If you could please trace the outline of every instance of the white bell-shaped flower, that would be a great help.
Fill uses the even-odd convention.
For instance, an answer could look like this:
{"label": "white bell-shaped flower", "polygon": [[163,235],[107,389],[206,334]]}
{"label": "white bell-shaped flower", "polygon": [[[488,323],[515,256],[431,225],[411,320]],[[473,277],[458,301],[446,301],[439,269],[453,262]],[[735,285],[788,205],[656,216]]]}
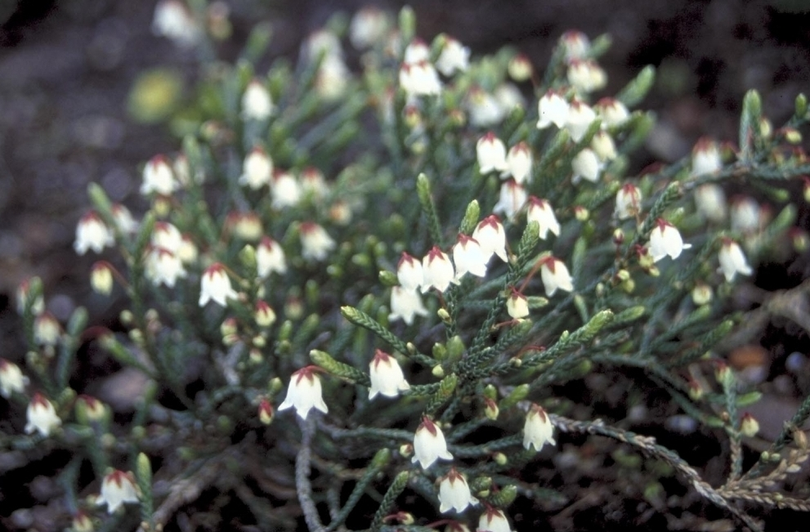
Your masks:
{"label": "white bell-shaped flower", "polygon": [[79,221],[76,228],[76,232],[74,244],[74,249],[78,255],[84,255],[88,249],[92,249],[96,253],[101,253],[105,246],[114,246],[114,236],[112,230],[104,223],[99,214],[94,211],[88,211]]}
{"label": "white bell-shaped flower", "polygon": [[718,270],[724,274],[727,282],[731,282],[737,273],[744,275],[751,275],[753,272],[739,244],[731,239],[724,239],[718,255],[720,266]]}
{"label": "white bell-shaped flower", "polygon": [[256,250],[257,270],[259,277],[265,278],[274,272],[281,274],[286,273],[287,269],[286,258],[283,250],[277,242],[269,237],[265,236],[261,240]]}
{"label": "white bell-shaped flower", "polygon": [[618,192],[616,198],[615,214],[618,219],[621,220],[637,216],[640,212],[642,196],[641,190],[637,187],[631,184],[625,184]]}
{"label": "white bell-shaped flower", "polygon": [[469,121],[472,126],[483,128],[491,127],[501,122],[505,115],[505,110],[501,104],[495,96],[482,89],[478,86],[474,86],[469,89],[468,96],[466,100],[466,106],[469,116]]}
{"label": "white bell-shaped flower", "polygon": [[169,250],[178,250],[182,245],[183,238],[182,235],[175,225],[164,221],[159,221],[155,223],[150,240],[151,245]]}
{"label": "white bell-shaped flower", "polygon": [[486,257],[478,241],[471,237],[463,234],[459,234],[457,242],[453,247],[453,261],[455,265],[455,280],[458,281],[467,273],[480,277],[486,277],[488,257]]}
{"label": "white bell-shaped flower", "polygon": [[690,243],[685,245],[679,232],[675,227],[664,220],[659,218],[650,234],[650,243],[649,250],[654,262],[657,262],[667,256],[676,259],[684,249],[692,248]]}
{"label": "white bell-shaped flower", "polygon": [[241,115],[243,119],[250,120],[264,120],[271,116],[274,111],[274,105],[270,93],[262,82],[257,79],[253,79],[247,86],[241,101]]}
{"label": "white bell-shaped flower", "polygon": [[141,194],[146,195],[153,193],[166,196],[171,195],[175,190],[179,189],[179,183],[175,178],[169,159],[163,155],[156,155],[146,163],[143,172],[143,181],[140,190]]}
{"label": "white bell-shaped flower", "polygon": [[272,200],[271,206],[275,209],[282,209],[288,207],[295,207],[300,201],[303,194],[303,189],[298,179],[291,172],[276,170],[271,180]]}
{"label": "white bell-shaped flower", "polygon": [[371,385],[369,389],[369,399],[372,399],[379,394],[389,397],[394,397],[398,396],[400,391],[411,389],[397,360],[389,354],[377,349],[375,355],[370,363],[370,377]]}
{"label": "white bell-shaped flower", "polygon": [[422,262],[405,252],[403,252],[399,261],[397,269],[397,277],[400,284],[403,289],[409,291],[416,291],[422,284],[424,279]]}
{"label": "white bell-shaped flower", "polygon": [[335,248],[336,244],[323,227],[313,222],[302,222],[300,228],[300,238],[302,249],[302,258],[309,260],[322,260],[326,258],[330,252]]}
{"label": "white bell-shaped flower", "polygon": [[230,280],[224,266],[219,263],[214,263],[205,270],[201,279],[201,292],[198,305],[202,307],[212,300],[223,307],[227,306],[227,298],[237,299],[238,293],[232,288]]}
{"label": "white bell-shaped flower", "polygon": [[61,426],[62,422],[58,416],[52,403],[40,393],[35,393],[32,398],[27,408],[27,422],[24,429],[27,435],[37,431],[42,437],[47,437],[57,428]]}
{"label": "white bell-shaped flower", "polygon": [[568,61],[585,59],[590,52],[591,46],[590,40],[583,32],[576,30],[567,30],[560,38],[559,46],[561,46],[564,52],[565,58]]}
{"label": "white bell-shaped flower", "polygon": [[594,107],[597,114],[602,119],[602,128],[607,128],[619,126],[626,122],[630,115],[628,109],[623,103],[613,98],[606,97],[599,100]]}
{"label": "white bell-shaped flower", "polygon": [[562,95],[550,89],[545,95],[541,97],[538,103],[538,114],[539,118],[536,127],[540,129],[548,128],[552,123],[560,129],[568,123],[569,103],[564,99]]}
{"label": "white bell-shaped flower", "polygon": [[531,196],[529,199],[529,205],[527,213],[527,222],[537,222],[539,226],[539,237],[545,241],[549,232],[553,233],[557,237],[560,232],[560,225],[557,220],[552,207],[548,201]]}
{"label": "white bell-shaped flower", "polygon": [[444,292],[449,286],[451,282],[455,282],[455,270],[447,254],[443,252],[435,245],[422,259],[423,273],[423,282],[421,286],[422,293],[426,293],[431,288],[435,288],[440,292]]}
{"label": "white bell-shaped flower", "polygon": [[521,209],[528,199],[528,195],[524,187],[519,184],[512,178],[503,182],[500,189],[499,200],[493,208],[494,213],[503,213],[507,218],[511,218]]}
{"label": "white bell-shaped flower", "polygon": [[175,42],[178,46],[189,47],[195,44],[200,38],[202,34],[191,12],[184,2],[177,0],[160,0],[155,8],[152,24],[152,30],[155,35],[166,37]]}
{"label": "white bell-shaped flower", "polygon": [[112,204],[112,209],[111,209],[114,221],[120,231],[125,234],[131,234],[137,231],[138,227],[138,224],[133,217],[130,211],[123,204]]}
{"label": "white bell-shaped flower", "polygon": [[349,38],[353,46],[359,50],[367,49],[383,39],[388,29],[389,25],[388,17],[383,10],[375,6],[366,6],[359,10],[352,18],[349,30]]}
{"label": "white bell-shaped flower", "polygon": [[599,130],[593,137],[590,147],[597,156],[601,163],[605,163],[611,161],[617,157],[616,147],[612,137],[606,130]]}
{"label": "white bell-shaped flower", "polygon": [[177,279],[186,277],[187,273],[179,255],[165,248],[161,247],[150,246],[147,257],[145,272],[146,277],[156,286],[163,284],[170,288],[175,286]]}
{"label": "white bell-shaped flower", "polygon": [[413,63],[403,63],[399,72],[399,83],[401,88],[406,92],[408,96],[415,96],[438,95],[441,91],[441,83],[439,79],[438,74],[432,64],[425,60]]}
{"label": "white bell-shaped flower", "polygon": [[484,174],[495,171],[502,172],[509,170],[506,159],[506,148],[503,142],[495,136],[494,132],[488,132],[476,142],[476,155],[480,173]]}
{"label": "white bell-shaped flower", "polygon": [[294,407],[297,413],[302,419],[306,419],[311,409],[314,408],[324,413],[328,413],[328,408],[322,397],[322,387],[320,379],[316,373],[319,368],[315,366],[308,366],[297,371],[292,374],[286,397],[278,408],[279,411]]}
{"label": "white bell-shaped flower", "polygon": [[389,315],[389,320],[401,319],[410,326],[413,322],[414,315],[427,316],[428,312],[423,303],[421,296],[418,291],[411,291],[399,286],[392,287],[390,306],[391,312]]}
{"label": "white bell-shaped flower", "polygon": [[579,142],[585,134],[592,123],[597,117],[593,109],[585,103],[579,100],[575,99],[570,104],[566,122],[564,126],[569,133],[571,138],[575,142]]}
{"label": "white bell-shaped flower", "polygon": [[506,303],[507,311],[510,317],[514,319],[521,319],[526,317],[530,314],[527,297],[513,288],[512,287],[512,292]]}
{"label": "white bell-shaped flower", "polygon": [[542,260],[541,269],[541,278],[543,282],[547,296],[551,298],[558,289],[569,292],[573,291],[573,280],[565,264],[560,260],[552,256],[549,256]]}
{"label": "white bell-shaped flower", "polygon": [[589,60],[574,59],[570,61],[567,71],[567,78],[569,83],[574,89],[580,93],[590,93],[604,88],[607,82],[607,76],[604,70],[595,61]]}
{"label": "white bell-shaped flower", "polygon": [[521,184],[525,183],[531,173],[532,163],[532,156],[527,142],[520,142],[508,150],[506,158],[507,169],[502,175],[502,177],[511,176],[516,182]]}
{"label": "white bell-shaped flower", "polygon": [[718,171],[722,168],[722,159],[720,151],[716,143],[712,140],[706,137],[701,137],[694,147],[692,153],[692,175],[697,176],[705,174],[712,174]]}
{"label": "white bell-shaped flower", "polygon": [[602,165],[596,153],[590,148],[583,148],[572,160],[572,167],[573,175],[572,180],[575,184],[581,179],[585,179],[591,182],[596,183],[599,179]]}
{"label": "white bell-shaped flower", "polygon": [[506,237],[504,228],[499,219],[496,215],[490,215],[483,220],[478,224],[473,232],[473,237],[479,244],[487,263],[493,254],[498,256],[503,262],[508,262],[508,257],[506,249]]}
{"label": "white bell-shaped flower", "polygon": [[532,404],[527,414],[523,431],[523,445],[525,449],[529,449],[533,446],[539,452],[546,443],[554,444],[556,443],[553,437],[553,426],[547,414],[543,408],[536,404]]}
{"label": "white bell-shaped flower", "polygon": [[29,380],[22,372],[18,365],[0,357],[0,397],[9,398],[13,392],[22,393]]}
{"label": "white bell-shaped flower", "polygon": [[448,451],[445,438],[440,428],[431,420],[425,416],[422,422],[416,430],[413,443],[414,455],[412,458],[412,463],[418,462],[423,469],[428,469],[437,459],[452,460],[454,456]]}
{"label": "white bell-shaped flower", "polygon": [[759,230],[762,217],[762,209],[758,203],[751,197],[746,196],[744,197],[733,198],[730,211],[730,216],[731,228],[735,231],[746,233],[752,233]]}
{"label": "white bell-shaped flower", "polygon": [[464,46],[457,40],[448,36],[436,62],[436,67],[444,76],[450,76],[457,72],[463,72],[467,70],[469,65],[470,49]]}
{"label": "white bell-shaped flower", "polygon": [[445,513],[452,509],[459,513],[463,512],[469,505],[478,505],[478,500],[472,496],[469,486],[464,476],[452,466],[447,475],[441,478],[439,489],[440,512]]}
{"label": "white bell-shaped flower", "polygon": [[694,195],[695,204],[698,212],[706,219],[712,222],[717,223],[723,222],[726,218],[728,214],[728,206],[725,193],[721,186],[713,183],[707,183],[696,188]]}
{"label": "white bell-shaped flower", "polygon": [[136,503],[139,501],[138,496],[138,490],[133,473],[118,470],[114,470],[103,478],[99,497],[95,500],[97,505],[107,504],[108,510],[108,514],[112,514],[125,503]]}
{"label": "white bell-shaped flower", "polygon": [[428,61],[430,57],[430,48],[424,40],[419,37],[415,37],[407,46],[404,52],[403,60],[407,63],[416,63],[422,61]]}
{"label": "white bell-shaped flower", "polygon": [[242,173],[238,180],[240,185],[247,186],[251,189],[256,190],[271,183],[273,171],[273,164],[271,159],[265,151],[260,147],[254,147],[246,156],[243,162]]}
{"label": "white bell-shaped flower", "polygon": [[476,532],[512,532],[510,525],[503,511],[493,507],[487,506],[485,513],[481,515]]}

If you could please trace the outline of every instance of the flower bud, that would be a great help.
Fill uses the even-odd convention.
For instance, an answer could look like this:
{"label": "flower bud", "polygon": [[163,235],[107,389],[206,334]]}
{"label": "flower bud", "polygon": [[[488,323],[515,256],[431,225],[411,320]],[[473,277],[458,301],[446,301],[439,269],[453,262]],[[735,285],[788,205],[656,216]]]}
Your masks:
{"label": "flower bud", "polygon": [[522,82],[531,79],[533,72],[533,67],[529,59],[526,55],[521,53],[514,56],[509,62],[507,66],[507,72],[512,79],[517,82]]}
{"label": "flower bud", "polygon": [[276,320],[276,315],[272,308],[263,300],[257,300],[254,313],[254,318],[258,326],[264,328],[270,327]]}
{"label": "flower bud", "polygon": [[111,293],[113,286],[113,280],[112,267],[110,263],[105,261],[97,261],[91,268],[91,274],[90,279],[92,290],[98,294],[107,296]]}
{"label": "flower bud", "polygon": [[760,428],[759,424],[755,418],[749,413],[745,413],[741,421],[740,430],[741,434],[747,437],[754,437],[758,433]]}
{"label": "flower bud", "polygon": [[261,423],[265,425],[270,425],[274,417],[274,412],[271,402],[266,398],[262,398],[260,401],[258,411],[258,415]]}

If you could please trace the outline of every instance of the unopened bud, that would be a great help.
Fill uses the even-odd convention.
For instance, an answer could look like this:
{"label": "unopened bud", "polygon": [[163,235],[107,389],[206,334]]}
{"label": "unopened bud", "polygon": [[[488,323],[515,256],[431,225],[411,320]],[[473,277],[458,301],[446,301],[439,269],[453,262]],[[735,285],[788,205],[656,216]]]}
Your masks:
{"label": "unopened bud", "polygon": [[759,431],[759,424],[755,418],[749,413],[745,413],[743,416],[740,427],[740,431],[744,436],[749,437],[754,437]]}
{"label": "unopened bud", "polygon": [[590,212],[587,208],[580,206],[575,206],[573,208],[576,220],[583,222],[588,220],[590,216]]}
{"label": "unopened bud", "polygon": [[783,129],[784,139],[789,143],[795,145],[799,145],[802,141],[802,135],[797,129],[788,127]]}
{"label": "unopened bud", "polygon": [[691,293],[693,301],[696,305],[701,306],[708,304],[712,300],[713,296],[713,292],[712,287],[704,283],[697,283],[693,289]]}
{"label": "unopened bud", "polygon": [[731,369],[729,367],[725,362],[721,361],[717,361],[715,364],[715,377],[718,382],[722,384],[730,377],[730,373]]}
{"label": "unopened bud", "polygon": [[694,380],[690,380],[688,384],[689,388],[688,393],[690,398],[694,401],[699,401],[703,397],[704,393],[703,389],[698,382]]}
{"label": "unopened bud", "polygon": [[614,230],[613,235],[613,240],[614,244],[618,246],[622,244],[623,244],[625,238],[624,231],[618,228]]}
{"label": "unopened bud", "polygon": [[495,461],[498,465],[502,466],[507,464],[508,462],[508,458],[505,454],[501,452],[498,452],[493,455],[494,462]]}
{"label": "unopened bud", "polygon": [[220,332],[223,338],[227,336],[237,335],[236,334],[238,331],[238,323],[236,319],[232,317],[228,317],[221,324],[220,328]]}
{"label": "unopened bud", "polygon": [[528,80],[533,76],[533,67],[528,57],[523,54],[518,54],[509,61],[507,69],[510,77],[515,81],[520,82]]}
{"label": "unopened bud", "polygon": [[258,326],[264,328],[271,326],[276,320],[276,315],[272,308],[263,300],[258,300],[255,307],[254,318]]}
{"label": "unopened bud", "polygon": [[404,458],[409,458],[413,453],[413,448],[412,444],[404,444],[399,447],[399,451],[400,455]]}
{"label": "unopened bud", "polygon": [[443,367],[441,365],[437,365],[433,367],[431,371],[432,375],[438,378],[442,378],[446,375],[445,374]]}
{"label": "unopened bud", "polygon": [[268,425],[272,422],[274,415],[274,410],[271,404],[267,398],[262,398],[259,404],[258,414],[260,420],[264,425]]}
{"label": "unopened bud", "polygon": [[497,420],[499,413],[499,409],[497,405],[494,400],[485,397],[485,407],[484,412],[486,417],[491,420]]}
{"label": "unopened bud", "polygon": [[107,261],[97,261],[91,268],[91,274],[90,279],[92,290],[98,294],[107,296],[111,293],[113,286],[113,281],[112,266]]}

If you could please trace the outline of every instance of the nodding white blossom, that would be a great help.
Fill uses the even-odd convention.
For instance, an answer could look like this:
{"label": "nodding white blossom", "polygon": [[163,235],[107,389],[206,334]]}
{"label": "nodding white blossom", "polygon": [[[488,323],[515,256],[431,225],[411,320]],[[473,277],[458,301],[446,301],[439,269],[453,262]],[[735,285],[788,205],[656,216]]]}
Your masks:
{"label": "nodding white blossom", "polygon": [[273,272],[284,274],[287,270],[286,258],[283,250],[279,244],[269,237],[265,236],[261,239],[256,251],[257,269],[258,277],[265,278]]}
{"label": "nodding white blossom", "polygon": [[451,282],[455,282],[455,270],[447,254],[443,252],[436,245],[422,258],[423,280],[421,287],[422,293],[426,293],[431,288],[435,288],[440,292],[444,292],[449,286]]}
{"label": "nodding white blossom", "polygon": [[114,284],[112,265],[106,261],[97,261],[92,265],[90,275],[90,281],[91,287],[96,294],[107,296],[111,294]]}
{"label": "nodding white blossom", "polygon": [[756,232],[760,226],[760,221],[762,214],[760,205],[751,197],[739,197],[732,200],[730,215],[731,228],[735,231],[746,233]]}
{"label": "nodding white blossom", "polygon": [[243,162],[242,173],[238,180],[239,184],[247,186],[255,191],[263,186],[270,184],[273,172],[273,165],[272,160],[264,150],[260,147],[254,147],[246,156]]}
{"label": "nodding white blossom", "polygon": [[35,393],[32,398],[27,408],[27,422],[24,429],[27,434],[31,434],[36,431],[43,437],[47,437],[56,429],[61,426],[61,420],[58,416],[52,403],[40,393]]}
{"label": "nodding white blossom", "polygon": [[642,197],[641,189],[631,184],[625,184],[618,192],[616,198],[616,204],[614,213],[619,220],[635,217],[640,213],[640,209]]}
{"label": "nodding white blossom", "polygon": [[595,183],[599,178],[602,166],[596,153],[591,148],[584,148],[572,159],[573,182],[575,183],[582,179]]}
{"label": "nodding white blossom", "polygon": [[238,293],[232,288],[230,280],[224,266],[219,263],[214,263],[205,270],[201,279],[201,292],[199,300],[199,306],[204,307],[209,301],[213,301],[223,307],[227,306],[227,298],[237,299]]}
{"label": "nodding white blossom", "polygon": [[50,313],[46,311],[36,317],[34,324],[34,339],[39,345],[54,346],[59,342],[61,336],[62,330],[58,320]]}
{"label": "nodding white blossom", "polygon": [[667,256],[676,259],[681,253],[683,249],[691,248],[691,244],[684,244],[681,236],[679,232],[675,227],[664,220],[659,218],[650,234],[650,243],[649,250],[654,262],[657,262]]}
{"label": "nodding white blossom", "polygon": [[506,303],[507,311],[510,317],[514,319],[521,319],[526,317],[530,314],[527,297],[513,288],[509,298]]}
{"label": "nodding white blossom", "polygon": [[590,51],[591,45],[588,36],[577,30],[568,30],[560,37],[560,45],[564,51],[565,59],[568,61],[580,59],[585,59]]}
{"label": "nodding white blossom", "polygon": [[472,496],[469,486],[464,476],[452,466],[447,475],[441,478],[439,492],[440,512],[444,513],[452,509],[459,513],[463,512],[469,505],[478,505],[478,500]]}
{"label": "nodding white blossom", "polygon": [[529,199],[529,205],[527,213],[527,222],[537,222],[539,226],[539,237],[544,240],[546,239],[549,231],[558,236],[560,232],[560,225],[557,220],[552,207],[548,201],[531,196]]}
{"label": "nodding white blossom", "polygon": [[335,248],[336,244],[322,226],[313,222],[302,222],[300,228],[300,238],[302,249],[302,257],[307,260],[322,260],[326,258],[330,252]]}
{"label": "nodding white blossom", "polygon": [[506,156],[506,162],[507,168],[501,177],[511,176],[518,183],[523,184],[528,178],[531,172],[532,162],[532,156],[528,144],[522,141],[511,147]]}
{"label": "nodding white blossom", "polygon": [[407,253],[403,252],[398,263],[397,270],[397,277],[400,284],[404,290],[413,291],[417,290],[422,284],[424,279],[423,274],[423,267],[420,261]]}
{"label": "nodding white blossom", "polygon": [[469,48],[464,46],[457,40],[448,36],[436,62],[436,67],[440,72],[446,76],[450,76],[457,71],[462,72],[468,70],[470,52]]}
{"label": "nodding white blossom", "polygon": [[398,396],[400,391],[410,390],[410,386],[404,377],[402,369],[396,359],[387,353],[377,349],[373,358],[370,364],[370,379],[371,385],[369,389],[369,399],[372,399],[379,394],[389,397],[394,397]]}
{"label": "nodding white blossom", "polygon": [[453,247],[453,261],[456,269],[455,280],[459,281],[465,274],[469,273],[478,277],[486,277],[488,259],[483,252],[479,242],[472,237],[459,233],[457,242]]}
{"label": "nodding white blossom", "polygon": [[345,92],[351,77],[350,72],[341,56],[330,55],[325,57],[319,66],[315,81],[315,88],[319,96],[328,101],[333,101],[341,97]]}
{"label": "nodding white blossom", "polygon": [[177,250],[182,244],[183,237],[178,228],[169,222],[161,221],[157,221],[154,225],[152,234],[150,240],[151,245],[164,248],[170,250]]}
{"label": "nodding white blossom", "polygon": [[407,290],[399,286],[392,287],[390,306],[391,312],[389,315],[389,320],[401,319],[410,326],[413,322],[414,315],[427,316],[428,312],[423,303],[420,294],[416,291]]}
{"label": "nodding white blossom", "polygon": [[526,103],[520,90],[517,86],[512,83],[505,82],[498,85],[493,92],[493,95],[502,109],[503,116],[506,116],[516,108],[524,109]]}
{"label": "nodding white blossom", "polygon": [[574,142],[579,142],[585,134],[592,123],[597,117],[593,109],[585,103],[575,98],[570,104],[566,122],[564,126],[569,133],[571,138]]}
{"label": "nodding white blossom", "polygon": [[503,213],[507,218],[511,218],[521,209],[528,199],[528,195],[525,188],[512,179],[510,179],[502,183],[500,190],[499,199],[493,209],[493,213]]}
{"label": "nodding white blossom", "polygon": [[478,86],[474,86],[470,88],[466,101],[466,105],[469,115],[470,124],[477,127],[491,127],[501,122],[504,118],[506,111],[497,98],[492,94],[485,91]]}
{"label": "nodding white blossom", "polygon": [[496,508],[487,505],[485,513],[481,515],[476,532],[512,532],[508,520],[502,511]]}
{"label": "nodding white blossom", "polygon": [[479,223],[473,232],[473,237],[479,244],[487,262],[495,253],[503,262],[508,262],[508,258],[506,250],[506,237],[504,228],[499,219],[496,215],[490,215]]}
{"label": "nodding white blossom", "polygon": [[567,78],[572,87],[579,92],[584,93],[590,93],[604,88],[607,82],[607,76],[604,70],[593,60],[587,60],[573,59],[569,64],[567,71]]}
{"label": "nodding white blossom", "polygon": [[728,214],[728,210],[726,196],[722,187],[713,183],[707,183],[696,188],[694,198],[697,210],[703,217],[712,222],[718,223],[724,221]]}
{"label": "nodding white blossom", "polygon": [[101,253],[104,247],[114,245],[114,236],[112,230],[104,223],[99,214],[94,211],[89,211],[79,220],[76,230],[76,237],[74,243],[74,250],[80,255],[84,255],[88,249],[92,249],[96,253]]}
{"label": "nodding white blossom", "polygon": [[13,392],[22,393],[29,380],[22,372],[18,365],[0,357],[0,397],[9,398]]}
{"label": "nodding white blossom", "polygon": [[252,211],[232,211],[226,217],[225,224],[226,230],[238,238],[247,241],[254,242],[260,239],[263,233],[263,229],[261,217],[256,213]]}
{"label": "nodding white blossom", "polygon": [[562,95],[550,89],[545,95],[541,97],[538,103],[538,121],[536,125],[537,129],[543,129],[549,127],[552,123],[559,128],[563,127],[568,123],[569,107],[569,103],[564,99]]}
{"label": "nodding white blossom", "polygon": [[430,48],[424,40],[418,37],[416,37],[409,43],[404,52],[404,56],[403,61],[406,63],[417,63],[423,61],[429,61],[430,57]]}
{"label": "nodding white blossom", "polygon": [[300,202],[303,192],[301,185],[297,178],[291,172],[278,170],[275,171],[271,182],[272,200],[271,204],[273,208],[278,209],[295,206]]}
{"label": "nodding white blossom", "polygon": [[476,155],[480,173],[484,174],[495,171],[502,172],[508,170],[506,158],[506,148],[503,142],[495,136],[494,132],[488,132],[476,142]]}
{"label": "nodding white blossom", "polygon": [[334,56],[343,57],[343,52],[339,38],[331,31],[324,29],[320,29],[311,33],[307,38],[302,48],[304,58],[307,62],[312,63],[319,59],[321,56],[325,57]]}
{"label": "nodding white blossom", "polygon": [[738,243],[730,239],[724,239],[718,255],[720,266],[718,270],[724,274],[727,282],[731,282],[737,273],[744,275],[751,275],[752,271],[741,248]]}
{"label": "nodding white blossom", "polygon": [[541,269],[541,278],[543,282],[547,296],[551,298],[558,289],[569,292],[573,291],[573,280],[565,264],[560,260],[552,256],[549,256],[542,260]]}
{"label": "nodding white blossom", "polygon": [[437,459],[452,460],[454,456],[448,451],[446,441],[442,431],[431,419],[425,416],[422,422],[415,432],[413,445],[414,455],[412,458],[412,463],[419,463],[423,469],[428,469]]}
{"label": "nodding white blossom", "polygon": [[320,379],[316,373],[318,369],[316,366],[308,366],[297,371],[292,374],[286,397],[278,409],[280,411],[293,407],[295,408],[296,412],[302,419],[306,419],[311,409],[314,408],[324,413],[328,413],[328,408],[322,397],[322,387]]}
{"label": "nodding white blossom", "polygon": [[130,211],[122,204],[113,204],[111,210],[114,221],[120,231],[125,234],[130,234],[136,232],[138,228],[138,224],[134,219]]}
{"label": "nodding white blossom", "polygon": [[300,176],[300,182],[303,193],[312,197],[313,199],[318,200],[323,199],[329,192],[329,187],[325,180],[323,173],[317,168],[311,166],[303,169]]}
{"label": "nodding white blossom", "polygon": [[243,119],[260,121],[269,118],[273,113],[275,108],[270,93],[264,84],[259,79],[253,79],[247,86],[241,100],[241,115]]}
{"label": "nodding white blossom", "polygon": [[146,163],[143,172],[143,181],[139,192],[144,195],[155,193],[165,196],[170,196],[175,190],[179,189],[179,183],[175,178],[169,159],[163,155],[156,155]]}
{"label": "nodding white blossom", "polygon": [[349,30],[349,37],[350,41],[354,47],[361,50],[366,49],[372,46],[376,43],[381,42],[387,32],[389,24],[388,18],[384,11],[375,6],[366,6],[358,11],[352,18]]}
{"label": "nodding white blossom", "polygon": [[619,126],[626,122],[630,115],[626,106],[621,102],[613,98],[607,97],[599,100],[594,107],[597,114],[602,120],[602,129]]}
{"label": "nodding white blossom", "polygon": [[706,137],[702,137],[698,141],[692,151],[692,175],[695,176],[706,174],[712,174],[718,171],[722,168],[722,160],[720,151],[716,143],[712,140]]}
{"label": "nodding white blossom", "polygon": [[183,264],[192,264],[196,262],[198,257],[198,250],[196,245],[190,235],[184,234],[181,238],[181,242],[176,254]]}
{"label": "nodding white blossom", "polygon": [[130,472],[126,472],[118,470],[114,470],[103,478],[99,497],[95,500],[97,505],[107,504],[108,508],[108,514],[112,514],[125,503],[136,503],[139,501],[138,496],[138,489],[135,483],[134,475]]}
{"label": "nodding white blossom", "polygon": [[553,437],[553,426],[547,414],[543,408],[536,404],[532,404],[527,414],[523,431],[523,445],[525,449],[529,449],[533,446],[539,452],[546,443],[554,444],[556,443]]}
{"label": "nodding white blossom", "polygon": [[600,162],[603,163],[615,159],[617,155],[615,144],[610,134],[604,130],[599,130],[594,136],[591,143],[591,148],[597,156]]}
{"label": "nodding white blossom", "polygon": [[152,24],[152,30],[154,34],[168,38],[175,42],[178,46],[189,47],[200,40],[201,32],[189,8],[182,2],[178,0],[162,0],[156,5]]}
{"label": "nodding white blossom", "polygon": [[441,84],[436,71],[432,64],[424,60],[413,63],[403,63],[399,71],[399,83],[402,89],[406,92],[408,96],[421,96],[438,95],[441,91]]}
{"label": "nodding white blossom", "polygon": [[174,288],[177,279],[186,277],[187,273],[179,256],[179,255],[166,248],[162,247],[150,246],[146,261],[145,276],[156,286],[163,284],[170,288]]}

